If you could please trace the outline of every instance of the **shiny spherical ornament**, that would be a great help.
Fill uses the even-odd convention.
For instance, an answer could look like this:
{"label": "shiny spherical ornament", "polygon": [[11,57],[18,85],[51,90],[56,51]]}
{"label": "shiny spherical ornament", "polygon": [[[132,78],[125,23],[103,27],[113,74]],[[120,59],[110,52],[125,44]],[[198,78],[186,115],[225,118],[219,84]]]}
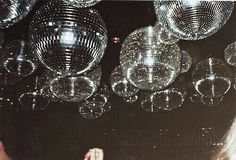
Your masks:
{"label": "shiny spherical ornament", "polygon": [[63,0],[66,2],[74,6],[75,7],[80,8],[84,8],[93,6],[102,0]]}
{"label": "shiny spherical ornament", "polygon": [[120,66],[117,66],[112,73],[111,76],[110,80],[111,84],[112,91],[116,94],[121,97],[130,97],[136,94],[139,90],[139,89],[130,83],[123,74],[122,70]]}
{"label": "shiny spherical ornament", "polygon": [[160,90],[173,83],[175,79],[179,74],[181,65],[181,53],[179,48],[177,44],[171,45],[165,45],[160,43],[155,34],[153,27],[149,26],[144,28],[138,29],[129,35],[124,42],[122,46],[120,58],[121,67],[124,75],[131,84],[140,89],[147,90],[154,90],[152,91]]}
{"label": "shiny spherical ornament", "polygon": [[37,57],[34,56],[31,51],[29,45],[26,41],[22,40],[15,40],[6,45],[3,49],[3,60],[4,66],[7,71],[12,74],[14,74],[20,77],[25,77],[31,75],[38,67],[39,63]]}
{"label": "shiny spherical ornament", "polygon": [[23,19],[32,9],[34,5],[37,0],[1,0],[0,3],[0,29],[8,28],[9,27],[13,25]]}
{"label": "shiny spherical ornament", "polygon": [[179,40],[179,39],[175,37],[168,32],[163,28],[159,22],[156,22],[155,27],[154,25],[154,29],[158,39],[161,43],[169,45],[177,43]]}
{"label": "shiny spherical ornament", "polygon": [[68,4],[60,0],[53,0],[48,3],[44,5],[39,9],[34,17],[30,26],[30,40],[32,43],[32,48],[33,52],[37,55],[40,61],[50,70],[62,75],[80,75],[91,69],[100,62],[104,54],[107,44],[107,32],[105,24],[102,18],[98,12],[94,9],[79,9]]}
{"label": "shiny spherical ornament", "polygon": [[187,71],[191,68],[192,64],[192,59],[188,52],[187,52],[183,50],[180,52],[182,52],[181,67],[181,73],[184,73],[189,72]]}
{"label": "shiny spherical ornament", "polygon": [[212,97],[210,98],[202,96],[201,100],[204,105],[211,107],[218,106],[222,101],[224,97]]}
{"label": "shiny spherical ornament", "polygon": [[27,110],[32,111],[41,111],[45,109],[48,105],[50,101],[46,98],[40,94],[36,92],[28,92],[23,94],[19,97],[19,101],[22,107]]}
{"label": "shiny spherical ornament", "polygon": [[134,103],[138,100],[139,96],[138,95],[134,95],[130,97],[123,97],[123,100],[128,103]]}
{"label": "shiny spherical ornament", "polygon": [[229,44],[225,50],[224,53],[224,57],[226,62],[230,65],[236,67],[236,42],[232,42],[234,43]]}
{"label": "shiny spherical ornament", "polygon": [[185,40],[197,40],[209,37],[218,31],[229,19],[234,8],[234,2],[230,1],[212,1],[190,0],[177,1],[155,0],[154,5],[155,9],[158,20],[162,25],[166,31],[167,31],[177,38]]}
{"label": "shiny spherical ornament", "polygon": [[198,93],[205,97],[211,98],[214,97],[221,97],[226,94],[229,90],[231,86],[232,76],[232,72],[231,70],[224,61],[214,58],[209,58],[204,60],[197,64],[192,74],[192,81],[194,86]]}
{"label": "shiny spherical ornament", "polygon": [[187,91],[185,81],[183,77],[178,77],[174,83],[167,89],[160,91],[154,92],[152,95],[153,105],[161,110],[163,110],[170,111],[181,107],[186,98],[187,94]]}
{"label": "shiny spherical ornament", "polygon": [[80,102],[85,100],[92,96],[96,91],[100,84],[101,76],[102,72],[100,67],[99,67],[94,70],[83,75],[79,76],[59,76],[55,78],[50,81],[50,89],[53,94],[60,99],[64,100],[62,101],[75,102]]}

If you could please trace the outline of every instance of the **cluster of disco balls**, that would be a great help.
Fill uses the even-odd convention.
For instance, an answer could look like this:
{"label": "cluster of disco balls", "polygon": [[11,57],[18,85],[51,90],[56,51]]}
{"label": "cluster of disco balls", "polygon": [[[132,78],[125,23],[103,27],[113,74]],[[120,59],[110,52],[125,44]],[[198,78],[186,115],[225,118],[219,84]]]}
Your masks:
{"label": "cluster of disco balls", "polygon": [[[23,94],[19,95],[19,102],[26,109],[35,111],[45,109],[50,102],[58,102],[65,101],[78,103],[78,109],[82,117],[89,119],[95,119],[100,117],[111,109],[109,87],[101,83],[102,71],[99,64],[106,50],[108,39],[106,26],[99,12],[91,7],[102,0],[50,0],[39,8],[33,16],[29,29],[29,42],[22,40],[13,41],[3,46],[0,71],[0,82],[1,86],[0,99],[0,106],[7,104],[12,107],[13,103],[10,98],[4,98],[5,85],[15,85],[24,78],[32,75],[41,64],[46,68],[44,73],[32,76],[33,81],[25,86]],[[187,88],[183,73],[188,72],[192,64],[192,59],[188,52],[181,50],[177,44],[179,40],[198,40],[209,37],[215,33],[227,22],[234,8],[234,3],[229,1],[205,1],[195,0],[171,1],[159,0],[154,2],[157,19],[156,25],[137,29],[126,38],[122,45],[120,55],[120,65],[115,68],[110,77],[112,91],[128,103],[134,103],[139,99],[143,109],[148,112],[155,112],[161,110],[169,111],[181,107],[187,96]],[[225,94],[229,91],[232,81],[231,69],[221,60],[210,58],[199,63],[193,72],[192,77],[196,93],[201,96],[201,101],[213,107],[216,101],[219,104]],[[32,9],[37,0],[1,0],[0,5],[0,29],[8,28],[23,19]],[[231,43],[225,51],[225,59],[231,66],[236,66],[235,43]],[[0,33],[0,48],[2,48],[4,35]]]}

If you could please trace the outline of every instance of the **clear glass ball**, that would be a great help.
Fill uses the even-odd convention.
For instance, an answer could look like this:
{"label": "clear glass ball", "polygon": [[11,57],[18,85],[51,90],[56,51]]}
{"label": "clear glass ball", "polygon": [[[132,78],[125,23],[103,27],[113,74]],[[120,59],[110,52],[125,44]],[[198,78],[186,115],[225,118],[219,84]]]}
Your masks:
{"label": "clear glass ball", "polygon": [[102,71],[101,72],[101,67],[99,67],[94,70],[83,75],[77,76],[58,76],[50,81],[50,89],[53,94],[60,99],[64,101],[73,102],[80,102],[85,100],[92,96],[96,91],[100,84],[101,77]]}
{"label": "clear glass ball", "polygon": [[25,77],[31,75],[38,67],[39,63],[37,57],[33,56],[35,55],[31,52],[29,44],[26,41],[22,40],[15,40],[7,44],[3,49],[3,60],[4,66],[7,71],[12,74],[14,74],[20,77]]}
{"label": "clear glass ball", "polygon": [[175,109],[180,108],[185,100],[187,95],[186,83],[183,77],[178,77],[174,83],[167,89],[160,91],[154,92],[152,95],[153,105],[161,110],[164,110],[169,111]]}
{"label": "clear glass ball", "polygon": [[102,0],[63,0],[66,2],[74,6],[75,7],[80,8],[84,8],[93,6]]}
{"label": "clear glass ball", "polygon": [[1,0],[0,3],[0,29],[8,28],[9,27],[13,25],[23,19],[32,9],[37,0]]}
{"label": "clear glass ball", "polygon": [[192,65],[192,58],[189,53],[183,50],[180,52],[182,52],[181,67],[181,73],[185,73],[188,72],[189,68],[190,69]]}
{"label": "clear glass ball", "polygon": [[213,58],[210,58],[203,60],[197,64],[192,74],[192,81],[194,86],[198,93],[205,97],[211,98],[214,97],[221,97],[226,94],[229,90],[231,86],[232,76],[232,72],[229,66],[223,61],[219,59]]}
{"label": "clear glass ball", "polygon": [[236,42],[232,42],[232,43],[228,45],[224,52],[224,57],[226,62],[230,65],[236,67]]}
{"label": "clear glass ball", "polygon": [[201,100],[203,104],[208,106],[211,107],[218,106],[222,101],[224,97],[212,97],[210,98],[202,96]]}
{"label": "clear glass ball", "polygon": [[179,40],[179,39],[175,37],[168,32],[163,28],[159,22],[156,22],[155,27],[154,25],[154,29],[158,38],[158,40],[162,43],[169,45],[177,43]]}
{"label": "clear glass ball", "polygon": [[132,95],[134,96],[127,97],[123,97],[123,100],[128,103],[134,103],[138,100],[139,96],[137,95]]}
{"label": "clear glass ball", "polygon": [[107,32],[105,24],[100,14],[94,9],[85,9],[83,8],[79,9],[68,4],[60,0],[53,0],[42,6],[36,13],[31,23],[30,28],[30,40],[32,43],[32,49],[44,66],[58,74],[67,75],[80,75],[91,69],[100,62],[104,54],[107,44]]}
{"label": "clear glass ball", "polygon": [[155,106],[154,105],[152,97],[152,93],[154,92],[148,92],[142,91],[140,94],[140,100],[141,108],[146,112],[152,113],[160,111],[158,110],[160,109]]}
{"label": "clear glass ball", "polygon": [[229,19],[234,8],[234,2],[230,1],[212,1],[190,0],[177,1],[155,0],[154,5],[155,9],[158,20],[162,25],[166,31],[167,31],[177,38],[185,40],[197,40],[209,37],[218,31]]}
{"label": "clear glass ball", "polygon": [[113,71],[110,78],[111,87],[114,93],[121,97],[130,97],[136,94],[139,90],[139,89],[130,83],[123,74],[122,70],[120,66],[117,66]]}
{"label": "clear glass ball", "polygon": [[26,92],[28,93],[24,93],[19,97],[19,101],[22,107],[27,110],[32,111],[39,111],[43,110],[47,107],[50,102],[48,99],[37,92]]}
{"label": "clear glass ball", "polygon": [[175,79],[180,73],[181,61],[181,53],[179,48],[177,44],[171,45],[165,45],[160,43],[155,34],[153,27],[149,26],[144,28],[138,29],[136,30],[127,37],[122,46],[120,58],[121,67],[124,75],[131,84],[140,89],[147,90],[154,90],[152,91],[160,90],[173,83]]}

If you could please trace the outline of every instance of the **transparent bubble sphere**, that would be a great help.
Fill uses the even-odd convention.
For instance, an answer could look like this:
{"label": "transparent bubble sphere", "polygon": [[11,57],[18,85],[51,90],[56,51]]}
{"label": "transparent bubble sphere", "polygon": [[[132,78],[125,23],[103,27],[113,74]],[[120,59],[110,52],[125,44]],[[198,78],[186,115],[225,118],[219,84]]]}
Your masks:
{"label": "transparent bubble sphere", "polygon": [[160,90],[174,82],[175,78],[179,75],[181,66],[181,52],[177,44],[171,45],[165,45],[160,43],[155,34],[153,27],[149,26],[149,27],[142,28],[135,31],[128,36],[124,42],[122,46],[120,58],[121,67],[124,75],[131,84],[140,89],[147,90],[154,90],[152,91]]}
{"label": "transparent bubble sphere", "polygon": [[33,18],[32,22],[30,26],[30,41],[34,43],[32,43],[32,48],[33,52],[37,55],[40,61],[49,69],[59,74],[68,75],[78,75],[84,73],[92,68],[99,63],[103,56],[107,45],[107,32],[105,24],[101,16],[96,10],[92,9],[79,9],[59,0],[53,0],[41,7]]}
{"label": "transparent bubble sphere", "polygon": [[84,8],[93,6],[102,0],[63,0],[66,2],[78,8]]}
{"label": "transparent bubble sphere", "polygon": [[94,70],[83,75],[77,76],[59,76],[55,78],[50,81],[50,89],[53,94],[60,99],[70,102],[80,102],[85,100],[93,95],[96,91],[100,84],[101,76],[102,72],[100,67],[99,67]]}
{"label": "transparent bubble sphere", "polygon": [[234,2],[230,1],[211,1],[191,0],[173,1],[159,0],[155,0],[154,3],[156,13],[159,23],[160,21],[164,28],[165,29],[174,36],[180,39],[187,40],[197,40],[209,37],[218,31],[228,20],[234,8]]}
{"label": "transparent bubble sphere", "polygon": [[15,40],[7,44],[3,49],[3,56],[4,66],[7,71],[12,74],[19,75],[17,76],[25,77],[31,75],[38,67],[39,63],[37,57],[31,52],[29,44],[26,41],[22,40]]}
{"label": "transparent bubble sphere", "polygon": [[229,44],[225,50],[224,53],[224,57],[226,62],[230,65],[236,67],[236,42],[232,42],[234,43]]}
{"label": "transparent bubble sphere", "polygon": [[0,3],[0,29],[8,28],[9,27],[13,25],[23,19],[32,9],[34,5],[37,0],[1,0]]}
{"label": "transparent bubble sphere", "polygon": [[189,53],[183,50],[180,52],[182,52],[181,67],[181,73],[185,73],[188,72],[189,68],[190,69],[192,65],[192,58]]}
{"label": "transparent bubble sphere", "polygon": [[121,97],[130,97],[136,94],[139,90],[139,89],[130,83],[123,74],[122,70],[120,66],[117,66],[114,70],[111,75],[110,81],[111,83],[111,87],[114,93]]}
{"label": "transparent bubble sphere", "polygon": [[194,86],[198,93],[205,97],[211,98],[214,97],[221,97],[225,94],[227,93],[231,86],[232,76],[232,72],[228,65],[223,61],[219,59],[211,58],[209,58],[204,60],[197,64],[192,74],[192,81]]}

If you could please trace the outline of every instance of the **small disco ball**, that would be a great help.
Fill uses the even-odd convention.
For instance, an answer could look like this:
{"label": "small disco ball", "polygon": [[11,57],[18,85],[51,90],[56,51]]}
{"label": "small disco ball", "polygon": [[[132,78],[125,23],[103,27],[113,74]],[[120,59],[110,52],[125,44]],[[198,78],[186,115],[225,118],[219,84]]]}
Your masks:
{"label": "small disco ball", "polygon": [[102,18],[96,10],[92,9],[79,9],[59,0],[53,0],[41,7],[33,18],[32,22],[30,26],[30,40],[32,43],[32,48],[33,52],[37,55],[40,61],[49,69],[59,74],[66,75],[78,75],[82,74],[91,69],[100,62],[104,54],[107,44],[107,32],[105,24]]}
{"label": "small disco ball", "polygon": [[8,28],[9,27],[13,25],[24,18],[32,9],[36,1],[37,0],[1,0],[0,3],[0,29]]}
{"label": "small disco ball", "polygon": [[93,6],[102,0],[63,0],[66,2],[74,6],[75,7],[80,8],[84,8]]}
{"label": "small disco ball", "polygon": [[191,0],[173,1],[159,0],[155,0],[154,5],[155,9],[158,20],[166,30],[174,36],[180,39],[187,40],[197,40],[206,38],[212,35],[218,31],[229,19],[234,8],[234,2],[230,1],[211,1]]}
{"label": "small disco ball", "polygon": [[206,97],[210,98],[215,97],[221,97],[225,95],[229,90],[231,86],[232,82],[232,78],[233,78],[231,69],[230,68],[225,62],[219,59],[213,58],[209,58],[204,60],[197,64],[192,74],[192,79],[193,85],[197,92],[203,96]]}
{"label": "small disco ball", "polygon": [[177,44],[170,45],[166,45],[159,43],[157,36],[155,34],[153,27],[149,26],[144,28],[138,29],[129,35],[124,42],[122,46],[120,58],[121,67],[124,75],[131,84],[140,89],[146,90],[150,90],[155,91],[160,90],[173,83],[176,77],[179,75],[181,66],[181,52]]}

